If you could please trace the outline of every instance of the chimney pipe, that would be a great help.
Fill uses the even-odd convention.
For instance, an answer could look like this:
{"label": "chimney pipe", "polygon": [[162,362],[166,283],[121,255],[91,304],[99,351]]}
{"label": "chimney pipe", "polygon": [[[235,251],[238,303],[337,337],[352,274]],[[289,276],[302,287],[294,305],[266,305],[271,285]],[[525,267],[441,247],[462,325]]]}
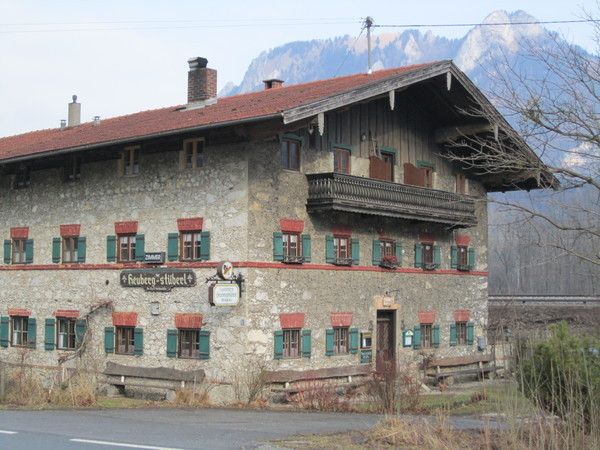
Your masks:
{"label": "chimney pipe", "polygon": [[188,104],[196,104],[201,103],[206,104],[215,103],[217,95],[217,71],[207,67],[208,59],[201,57],[196,57],[188,60],[189,67],[188,76]]}
{"label": "chimney pipe", "polygon": [[68,126],[70,127],[79,125],[81,121],[81,104],[77,102],[77,94],[72,96],[73,101],[68,106]]}
{"label": "chimney pipe", "polygon": [[283,87],[284,80],[283,82],[283,80],[272,78],[274,79],[269,79],[263,80],[265,90],[274,89]]}
{"label": "chimney pipe", "polygon": [[61,119],[60,122],[60,129],[63,130],[66,128],[67,124],[67,123],[66,119]]}

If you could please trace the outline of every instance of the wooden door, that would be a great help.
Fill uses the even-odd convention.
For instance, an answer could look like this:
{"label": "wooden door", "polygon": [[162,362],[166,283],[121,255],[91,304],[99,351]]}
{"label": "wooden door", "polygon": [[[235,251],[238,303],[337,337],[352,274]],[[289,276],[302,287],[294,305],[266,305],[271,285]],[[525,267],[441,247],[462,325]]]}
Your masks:
{"label": "wooden door", "polygon": [[377,372],[382,372],[395,369],[395,328],[394,311],[383,310],[377,312],[376,359],[376,368]]}
{"label": "wooden door", "polygon": [[370,178],[393,182],[394,180],[394,155],[390,153],[382,153],[381,158],[374,156],[370,156]]}

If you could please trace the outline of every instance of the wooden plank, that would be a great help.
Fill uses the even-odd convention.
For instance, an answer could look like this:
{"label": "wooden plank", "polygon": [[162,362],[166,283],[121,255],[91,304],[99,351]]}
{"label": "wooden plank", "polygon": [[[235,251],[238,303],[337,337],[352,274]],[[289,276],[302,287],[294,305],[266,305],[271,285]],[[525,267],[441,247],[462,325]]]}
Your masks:
{"label": "wooden plank", "polygon": [[486,122],[474,124],[461,124],[453,126],[439,128],[434,131],[434,139],[435,143],[440,144],[451,142],[463,136],[470,136],[483,133],[489,133],[493,132],[493,126]]}
{"label": "wooden plank", "polygon": [[282,383],[289,382],[342,377],[361,375],[367,375],[371,373],[371,364],[365,364],[361,365],[343,366],[339,367],[309,370],[291,370],[269,371],[267,373],[267,381],[274,383]]}
{"label": "wooden plank", "polygon": [[429,362],[428,366],[431,367],[439,366],[442,367],[448,367],[473,364],[478,364],[481,362],[489,362],[493,361],[492,355],[471,355],[473,356],[451,357],[434,359]]}
{"label": "wooden plank", "polygon": [[190,381],[203,382],[205,375],[204,370],[200,369],[186,371],[163,367],[150,367],[128,366],[108,361],[103,374],[110,376],[121,376],[139,378],[179,381]]}

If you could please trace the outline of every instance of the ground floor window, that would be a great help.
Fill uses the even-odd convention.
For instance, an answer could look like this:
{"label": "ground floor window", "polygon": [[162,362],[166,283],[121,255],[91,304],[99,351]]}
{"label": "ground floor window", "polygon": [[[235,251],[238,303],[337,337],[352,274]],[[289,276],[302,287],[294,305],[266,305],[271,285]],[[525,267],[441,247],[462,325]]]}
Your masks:
{"label": "ground floor window", "polygon": [[432,325],[430,324],[422,324],[420,325],[421,335],[421,347],[424,348],[431,348],[432,346]]}
{"label": "ground floor window", "polygon": [[75,323],[75,319],[69,318],[65,318],[57,317],[57,348],[64,350],[71,350],[75,349],[76,345]]}
{"label": "ground floor window", "polygon": [[178,332],[178,356],[181,358],[199,358],[200,351],[199,350],[199,329],[180,329]]}
{"label": "ground floor window", "polygon": [[349,350],[348,346],[349,328],[347,327],[334,327],[334,354],[346,354]]}
{"label": "ground floor window", "polygon": [[467,343],[467,322],[456,322],[456,330],[457,344],[460,345],[466,345]]}
{"label": "ground floor window", "polygon": [[283,332],[283,358],[292,358],[301,356],[301,350],[300,329],[284,329]]}
{"label": "ground floor window", "polygon": [[11,316],[11,346],[24,346],[28,345],[28,317],[22,316]]}
{"label": "ground floor window", "polygon": [[116,344],[115,353],[119,354],[132,355],[134,354],[134,327],[125,327],[117,326],[115,332],[116,330]]}

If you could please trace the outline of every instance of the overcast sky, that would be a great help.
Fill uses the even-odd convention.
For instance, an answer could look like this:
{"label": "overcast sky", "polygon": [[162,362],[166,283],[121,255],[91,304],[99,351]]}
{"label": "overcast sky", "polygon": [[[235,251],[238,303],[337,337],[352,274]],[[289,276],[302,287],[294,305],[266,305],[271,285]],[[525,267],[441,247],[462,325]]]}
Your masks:
{"label": "overcast sky", "polygon": [[[415,24],[480,22],[492,11],[502,9],[511,12],[522,8],[540,20],[564,20],[581,18],[584,8],[597,15],[595,0],[576,2],[552,0],[506,0],[500,1],[484,0],[422,1],[416,2],[367,0],[237,1],[160,1],[144,0],[52,1],[0,0],[0,137],[37,129],[56,127],[61,119],[66,118],[67,104],[73,94],[77,94],[82,104],[82,120],[89,121],[95,115],[107,117],[186,102],[187,58],[194,56],[206,56],[210,66],[218,70],[219,90],[227,81],[240,82],[251,60],[261,52],[290,41],[327,38],[346,34],[356,36],[360,30],[361,19],[370,14],[377,23]],[[591,26],[585,24],[547,26],[562,32],[570,40],[594,51]],[[434,28],[433,33],[449,37],[462,37],[469,28]]]}

